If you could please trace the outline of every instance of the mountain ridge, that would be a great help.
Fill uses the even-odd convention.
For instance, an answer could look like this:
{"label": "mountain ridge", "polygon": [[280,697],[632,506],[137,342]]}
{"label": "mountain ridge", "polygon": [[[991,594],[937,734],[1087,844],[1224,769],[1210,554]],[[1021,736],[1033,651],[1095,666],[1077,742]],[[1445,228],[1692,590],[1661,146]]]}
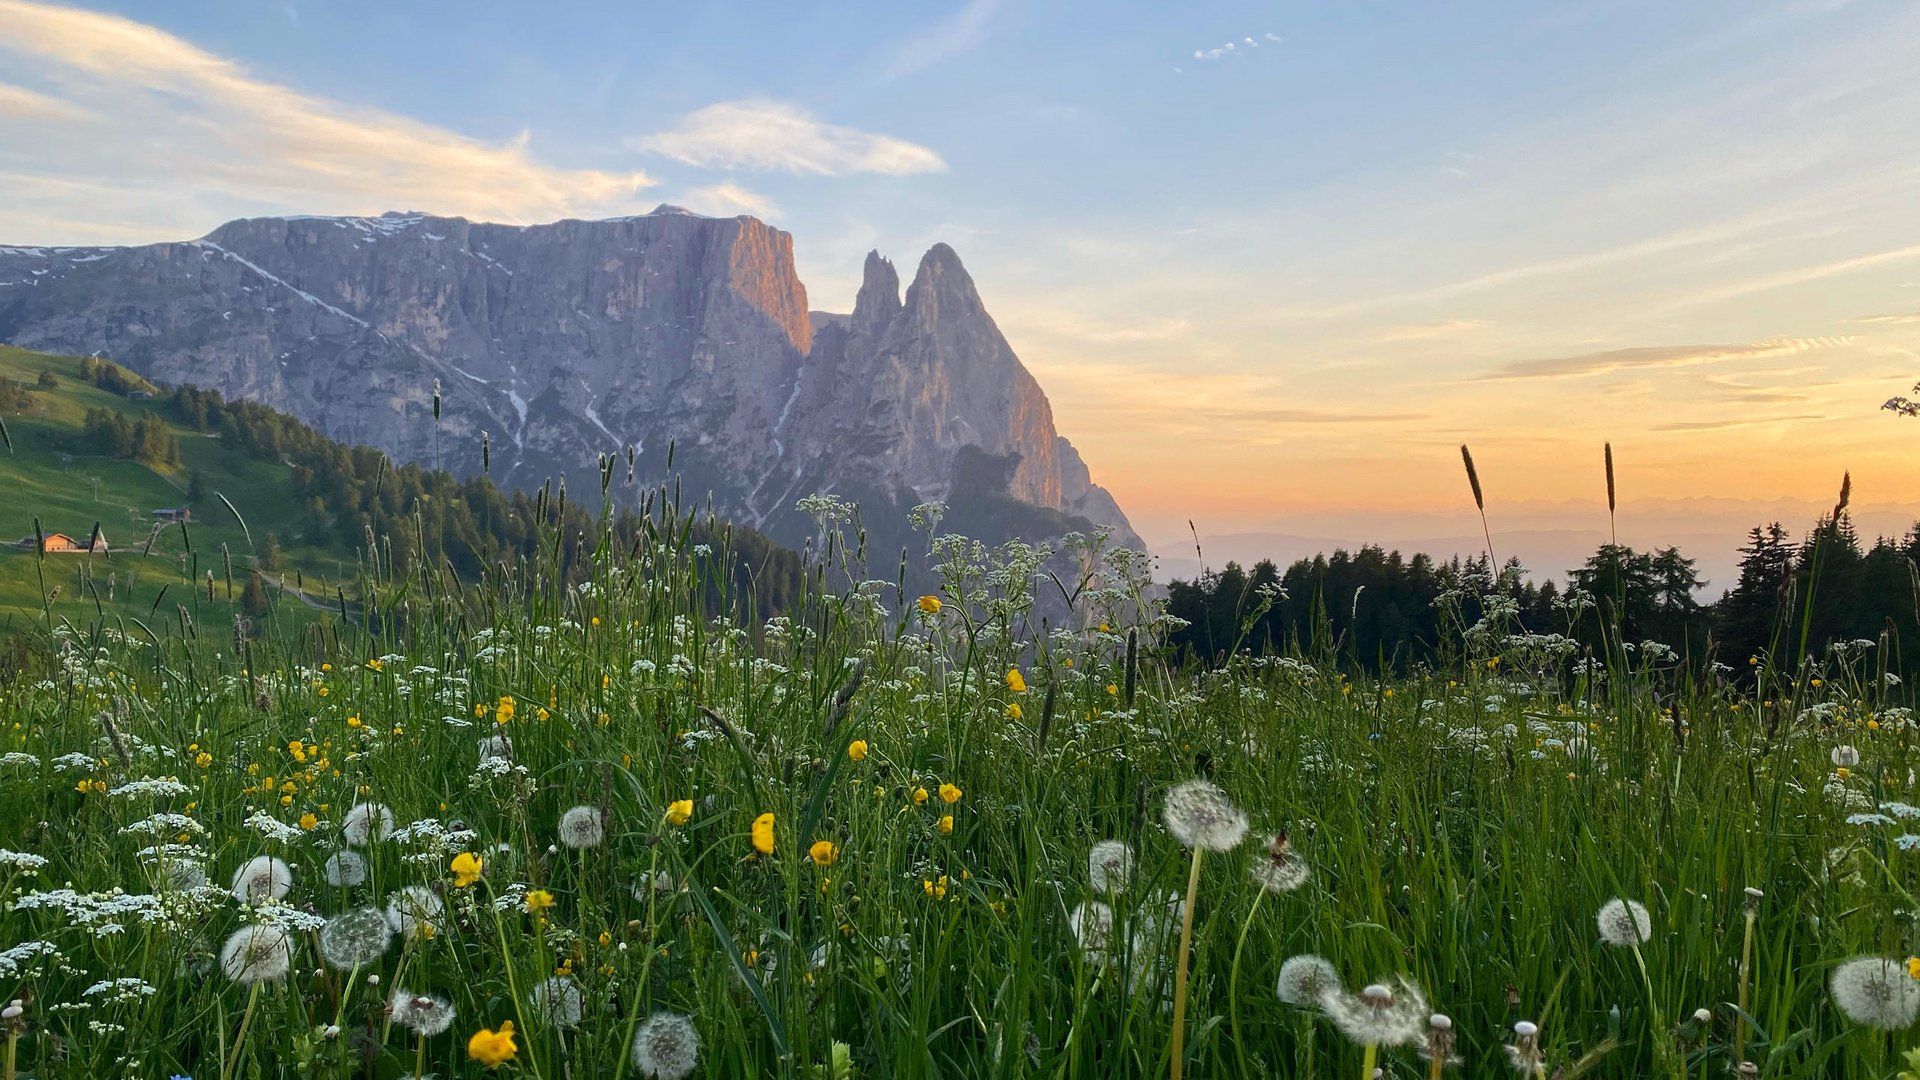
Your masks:
{"label": "mountain ridge", "polygon": [[162,382],[199,384],[288,411],[335,437],[376,446],[401,459],[490,474],[523,488],[555,474],[581,484],[596,481],[598,458],[634,448],[638,471],[661,477],[672,445],[675,471],[730,515],[794,541],[808,530],[791,503],[812,491],[879,496],[896,508],[947,497],[962,447],[1008,461],[1006,495],[1140,543],[1125,515],[1056,428],[1044,393],[994,324],[956,252],[938,243],[923,256],[903,298],[894,264],[871,252],[850,315],[815,314],[795,269],[792,236],[750,215],[713,219],[665,205],[646,215],[513,226],[407,211],[368,217],[260,217],[231,220],[196,240],[113,248],[0,248],[0,339],[51,351],[102,353]]}

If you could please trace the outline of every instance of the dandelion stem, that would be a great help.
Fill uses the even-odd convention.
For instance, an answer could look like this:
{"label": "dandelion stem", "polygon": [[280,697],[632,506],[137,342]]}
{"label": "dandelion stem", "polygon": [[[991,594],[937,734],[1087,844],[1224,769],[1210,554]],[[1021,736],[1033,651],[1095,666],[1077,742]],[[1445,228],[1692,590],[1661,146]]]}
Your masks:
{"label": "dandelion stem", "polygon": [[1363,1056],[1363,1067],[1360,1080],[1372,1080],[1376,1067],[1378,1051],[1378,1044],[1370,1042],[1365,1046]]}
{"label": "dandelion stem", "polygon": [[261,982],[255,980],[250,990],[242,1021],[236,1034],[233,1052],[222,1069],[221,1080],[227,1080],[234,1075],[238,1060],[244,1044],[261,990]]}
{"label": "dandelion stem", "polygon": [[1733,1046],[1734,1062],[1744,1061],[1745,1023],[1749,1006],[1749,983],[1751,971],[1751,959],[1757,912],[1749,908],[1745,915],[1742,953],[1738,973],[1738,988],[1736,1022]]}
{"label": "dandelion stem", "polygon": [[1267,893],[1268,889],[1263,888],[1256,890],[1254,902],[1244,923],[1237,940],[1230,972],[1228,993],[1230,1025],[1233,1035],[1240,1072],[1243,1077],[1248,1075],[1239,1015],[1240,998],[1237,992],[1243,948],[1252,924]]}
{"label": "dandelion stem", "polygon": [[1175,974],[1171,1072],[1172,1080],[1180,1080],[1183,1072],[1184,1032],[1187,997],[1188,972],[1192,934],[1204,848],[1196,846],[1193,851],[1188,888],[1183,916],[1179,952]]}

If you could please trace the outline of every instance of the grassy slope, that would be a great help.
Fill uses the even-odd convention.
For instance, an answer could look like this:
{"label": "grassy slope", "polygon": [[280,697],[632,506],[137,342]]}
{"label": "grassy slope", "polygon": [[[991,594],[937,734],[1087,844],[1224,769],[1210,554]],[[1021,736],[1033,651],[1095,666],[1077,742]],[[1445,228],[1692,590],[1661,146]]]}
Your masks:
{"label": "grassy slope", "polygon": [[[334,579],[352,572],[352,552],[304,547],[283,526],[297,511],[287,485],[290,469],[237,454],[215,438],[175,426],[183,466],[171,473],[91,454],[81,444],[81,424],[88,408],[107,407],[131,414],[159,410],[158,403],[127,400],[81,379],[79,358],[46,355],[0,346],[0,374],[32,388],[41,370],[51,370],[59,381],[51,390],[34,390],[34,410],[5,417],[13,450],[0,453],[0,543],[33,535],[36,517],[46,533],[62,532],[84,540],[97,521],[113,546],[112,556],[49,555],[42,564],[29,550],[0,547],[0,629],[41,619],[41,572],[48,592],[59,589],[51,607],[54,618],[85,624],[101,614],[139,618],[160,634],[179,627],[177,605],[186,604],[200,626],[224,626],[233,609],[227,602],[225,548],[231,555],[236,598],[251,565],[254,546],[276,529],[289,582],[299,573],[309,591],[330,596]],[[163,529],[143,556],[155,509],[185,505],[189,476],[196,470],[203,476],[209,494],[185,535],[177,525]],[[219,583],[214,602],[207,602],[204,577],[210,569]],[[244,524],[213,493],[223,495],[246,519]]]}

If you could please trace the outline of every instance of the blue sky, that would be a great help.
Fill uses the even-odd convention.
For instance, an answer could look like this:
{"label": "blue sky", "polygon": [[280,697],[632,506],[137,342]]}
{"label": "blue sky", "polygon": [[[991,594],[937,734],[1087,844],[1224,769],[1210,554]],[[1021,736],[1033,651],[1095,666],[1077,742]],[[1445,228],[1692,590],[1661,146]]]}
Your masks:
{"label": "blue sky", "polygon": [[1890,0],[1714,3],[1185,3],[665,4],[127,3],[73,8],[0,1],[0,242],[132,242],[197,235],[240,214],[418,209],[519,221],[632,212],[669,200],[711,213],[754,212],[791,231],[815,308],[847,309],[865,250],[876,247],[906,268],[936,239],[956,246],[1010,339],[1050,392],[1060,424],[1153,540],[1174,541],[1192,516],[1206,529],[1415,536],[1461,532],[1457,444],[1468,440],[1515,528],[1594,528],[1598,443],[1611,438],[1647,533],[1830,503],[1841,469],[1853,469],[1857,503],[1893,516],[1920,510],[1914,426],[1875,410],[1920,377],[1920,7]]}

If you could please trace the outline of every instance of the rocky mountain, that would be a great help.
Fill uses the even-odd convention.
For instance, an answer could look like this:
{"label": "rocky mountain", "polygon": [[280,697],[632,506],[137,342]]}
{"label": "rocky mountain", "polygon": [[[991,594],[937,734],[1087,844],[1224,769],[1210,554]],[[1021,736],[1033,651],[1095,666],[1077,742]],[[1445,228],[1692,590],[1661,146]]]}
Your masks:
{"label": "rocky mountain", "polygon": [[[926,253],[903,297],[893,265],[872,253],[850,316],[812,312],[794,268],[791,236],[751,217],[712,219],[664,206],[644,216],[519,227],[409,213],[367,218],[261,218],[230,222],[200,240],[118,248],[0,248],[0,341],[47,351],[104,354],[160,382],[197,384],[288,411],[339,440],[372,444],[401,459],[478,472],[484,435],[493,478],[527,487],[563,475],[577,491],[596,491],[598,457],[635,451],[638,475],[658,480],[671,468],[688,492],[712,491],[716,511],[797,543],[813,528],[792,507],[805,494],[836,493],[859,502],[871,522],[932,500],[1036,510],[994,514],[1009,536],[1098,524],[1138,547],[1125,515],[1054,426],[1049,401],[994,324],[957,255],[943,243]],[[964,515],[947,519],[950,530],[975,531]]]}

